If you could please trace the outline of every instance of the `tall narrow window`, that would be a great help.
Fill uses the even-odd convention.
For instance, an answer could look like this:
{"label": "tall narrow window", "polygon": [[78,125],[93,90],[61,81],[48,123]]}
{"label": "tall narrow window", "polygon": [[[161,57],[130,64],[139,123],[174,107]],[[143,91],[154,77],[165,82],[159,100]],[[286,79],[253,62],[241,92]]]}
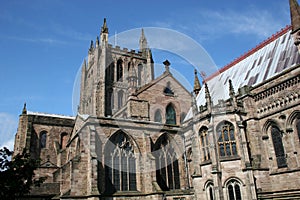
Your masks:
{"label": "tall narrow window", "polygon": [[136,191],[136,160],[134,155],[134,151],[131,143],[127,135],[122,132],[120,132],[111,137],[106,147],[105,158],[106,187],[106,192],[111,193],[118,191]]}
{"label": "tall narrow window", "polygon": [[117,81],[121,81],[122,83],[123,77],[123,62],[120,58],[117,62]]}
{"label": "tall narrow window", "polygon": [[300,116],[297,117],[299,117],[296,122],[296,126],[299,140],[300,140]]}
{"label": "tall narrow window", "polygon": [[141,86],[142,84],[142,72],[143,66],[144,65],[140,64],[138,66],[138,86]]}
{"label": "tall narrow window", "polygon": [[202,161],[206,161],[210,160],[209,142],[208,137],[208,131],[207,127],[202,127],[199,132],[200,142],[200,147],[202,151]]}
{"label": "tall narrow window", "polygon": [[118,93],[118,109],[120,109],[123,105],[123,92],[121,89]]}
{"label": "tall narrow window", "polygon": [[168,140],[167,135],[162,135],[158,140],[155,146],[153,154],[155,155],[156,161],[156,166],[157,172],[156,170],[157,181],[162,190],[166,191],[167,190],[181,189],[180,188],[180,187],[179,164],[174,150]]}
{"label": "tall narrow window", "polygon": [[160,122],[161,124],[162,120],[162,117],[161,112],[158,108],[158,110],[156,110],[154,117],[154,121],[156,122]]}
{"label": "tall narrow window", "polygon": [[166,108],[166,124],[176,125],[176,112],[173,106],[171,105],[173,104],[169,104]]}
{"label": "tall narrow window", "polygon": [[64,149],[66,147],[68,138],[67,139],[68,134],[64,132],[64,133],[61,134],[61,139],[60,143],[61,145],[61,149]]}
{"label": "tall narrow window", "polygon": [[41,150],[42,148],[46,148],[47,136],[47,132],[46,131],[42,131],[40,134],[40,146]]}
{"label": "tall narrow window", "polygon": [[206,188],[206,192],[207,194],[208,200],[214,200],[215,199],[214,196],[214,191],[213,184],[212,183],[208,183]]}
{"label": "tall narrow window", "polygon": [[231,181],[227,184],[227,188],[228,198],[230,200],[242,200],[241,192],[240,188],[240,184],[237,181],[233,180]]}
{"label": "tall narrow window", "polygon": [[280,131],[276,126],[272,126],[271,131],[272,140],[275,152],[276,157],[277,165],[280,169],[280,167],[285,167],[287,166],[286,161],[285,155],[284,148],[282,141],[282,136]]}
{"label": "tall narrow window", "polygon": [[105,73],[105,79],[107,84],[112,84],[110,83],[114,82],[114,72],[115,64],[113,61],[107,68],[106,66]]}
{"label": "tall narrow window", "polygon": [[224,122],[226,123],[219,125],[217,129],[218,135],[219,154],[222,157],[234,156],[237,155],[237,147],[235,137],[235,133],[234,128],[232,124],[228,122]]}

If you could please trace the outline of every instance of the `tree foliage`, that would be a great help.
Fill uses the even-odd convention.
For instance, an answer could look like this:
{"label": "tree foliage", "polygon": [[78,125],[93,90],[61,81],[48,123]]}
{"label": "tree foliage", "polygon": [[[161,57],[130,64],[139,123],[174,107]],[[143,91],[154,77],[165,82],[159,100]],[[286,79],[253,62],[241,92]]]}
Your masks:
{"label": "tree foliage", "polygon": [[43,182],[45,178],[34,179],[34,171],[37,167],[39,165],[39,161],[31,158],[30,157],[29,153],[18,154],[12,158],[13,152],[5,147],[2,149],[0,149],[0,199],[15,199],[16,197],[20,197],[24,195],[29,193],[31,186],[35,185],[37,186]]}

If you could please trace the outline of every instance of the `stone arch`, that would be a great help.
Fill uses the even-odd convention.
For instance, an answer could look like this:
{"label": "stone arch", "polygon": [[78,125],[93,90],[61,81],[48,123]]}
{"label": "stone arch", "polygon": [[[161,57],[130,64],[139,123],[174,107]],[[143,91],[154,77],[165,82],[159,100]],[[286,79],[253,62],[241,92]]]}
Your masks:
{"label": "stone arch", "polygon": [[230,177],[232,178],[228,178],[225,183],[224,186],[226,189],[226,194],[228,199],[230,200],[234,200],[236,199],[241,200],[243,196],[242,193],[242,186],[244,185],[241,180],[235,177],[234,178]]}
{"label": "stone arch", "polygon": [[222,187],[226,187],[230,181],[234,180],[240,183],[242,185],[240,186],[245,186],[245,183],[242,181],[243,180],[235,176],[231,176],[229,177],[228,178],[224,180]]}
{"label": "stone arch", "polygon": [[114,193],[118,191],[137,191],[137,166],[138,166],[137,162],[138,158],[136,155],[135,150],[138,149],[134,147],[135,142],[128,134],[121,130],[119,130],[110,136],[105,145],[104,157],[105,169],[105,193]]}
{"label": "stone arch", "polygon": [[287,119],[287,122],[286,123],[287,129],[292,129],[294,121],[295,120],[298,118],[300,118],[300,111],[298,110],[296,110],[292,112]]}
{"label": "stone arch", "polygon": [[273,125],[277,126],[280,130],[280,126],[279,126],[280,124],[277,120],[273,119],[268,119],[264,124],[262,128],[262,132],[263,134],[267,134],[267,132],[270,126],[271,127]]}

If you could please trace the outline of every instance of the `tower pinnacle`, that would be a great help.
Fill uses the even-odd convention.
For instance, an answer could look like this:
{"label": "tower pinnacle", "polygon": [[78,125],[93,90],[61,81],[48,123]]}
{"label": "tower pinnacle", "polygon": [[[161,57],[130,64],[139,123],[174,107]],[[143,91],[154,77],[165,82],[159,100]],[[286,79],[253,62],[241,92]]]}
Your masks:
{"label": "tower pinnacle", "polygon": [[194,72],[195,76],[194,81],[194,87],[193,92],[194,90],[195,95],[198,95],[200,90],[201,90],[201,86],[197,75],[197,71],[195,68]]}
{"label": "tower pinnacle", "polygon": [[108,29],[106,21],[106,18],[104,18],[103,26],[101,28],[100,38],[101,40],[101,44],[104,44],[108,42]]}
{"label": "tower pinnacle", "polygon": [[141,51],[146,50],[147,46],[148,48],[147,40],[144,33],[144,29],[142,29],[141,32],[140,40],[139,41],[140,49]]}

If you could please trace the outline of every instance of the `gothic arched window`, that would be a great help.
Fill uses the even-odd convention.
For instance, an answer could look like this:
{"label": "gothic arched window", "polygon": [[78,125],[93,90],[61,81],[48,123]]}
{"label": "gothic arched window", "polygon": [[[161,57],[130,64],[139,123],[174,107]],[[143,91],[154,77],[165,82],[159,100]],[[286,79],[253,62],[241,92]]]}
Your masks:
{"label": "gothic arched window", "polygon": [[121,81],[122,83],[123,77],[123,62],[120,58],[117,62],[117,81]]}
{"label": "gothic arched window", "polygon": [[105,159],[106,186],[106,192],[111,193],[118,191],[137,191],[136,184],[136,159],[134,153],[133,147],[127,135],[122,132],[119,132],[111,137],[106,146]]}
{"label": "gothic arched window", "polygon": [[120,109],[123,105],[123,94],[124,94],[122,90],[121,89],[118,93],[118,109]]}
{"label": "gothic arched window", "polygon": [[215,199],[214,196],[215,196],[214,193],[213,183],[208,183],[206,187],[207,199],[210,200],[214,200]]}
{"label": "gothic arched window", "polygon": [[300,139],[300,116],[298,116],[298,119],[296,121],[296,127],[298,135],[299,141]]}
{"label": "gothic arched window", "polygon": [[168,135],[162,135],[158,140],[155,146],[153,154],[155,155],[156,161],[156,166],[157,172],[156,170],[157,182],[162,190],[166,191],[169,190],[180,189],[179,163],[177,159],[175,150],[173,149],[167,136]]}
{"label": "gothic arched window", "polygon": [[158,109],[157,109],[154,116],[154,121],[156,122],[160,122],[161,123],[162,122],[162,118],[161,111]]}
{"label": "gothic arched window", "polygon": [[218,134],[218,138],[219,154],[222,157],[234,156],[237,155],[237,147],[236,143],[234,127],[231,123],[227,122],[225,122],[225,123],[218,126],[217,130]]}
{"label": "gothic arched window", "polygon": [[285,155],[284,148],[282,140],[282,136],[280,131],[276,126],[272,126],[271,129],[271,135],[273,144],[276,157],[277,165],[280,169],[280,167],[285,167],[287,166],[286,161]]}
{"label": "gothic arched window", "polygon": [[137,76],[138,80],[138,86],[141,86],[142,84],[142,74],[143,66],[144,65],[140,64],[138,66],[138,78]]}
{"label": "gothic arched window", "polygon": [[46,148],[47,136],[47,132],[46,131],[42,131],[40,134],[40,146],[41,150],[42,148]]}
{"label": "gothic arched window", "polygon": [[64,149],[66,147],[68,138],[67,139],[68,134],[64,132],[62,133],[61,134],[61,140],[60,138],[61,149]]}
{"label": "gothic arched window", "polygon": [[170,82],[167,82],[167,84],[164,90],[164,93],[167,95],[174,95],[174,92],[172,91]]}
{"label": "gothic arched window", "polygon": [[172,104],[169,104],[166,108],[166,124],[176,125],[176,112]]}
{"label": "gothic arched window", "polygon": [[202,161],[206,161],[211,159],[210,156],[209,146],[208,131],[207,127],[202,127],[199,131],[200,143],[200,147],[202,151]]}
{"label": "gothic arched window", "polygon": [[227,185],[228,199],[231,200],[242,200],[241,192],[240,187],[240,186],[239,182],[238,182],[234,180],[230,181]]}

